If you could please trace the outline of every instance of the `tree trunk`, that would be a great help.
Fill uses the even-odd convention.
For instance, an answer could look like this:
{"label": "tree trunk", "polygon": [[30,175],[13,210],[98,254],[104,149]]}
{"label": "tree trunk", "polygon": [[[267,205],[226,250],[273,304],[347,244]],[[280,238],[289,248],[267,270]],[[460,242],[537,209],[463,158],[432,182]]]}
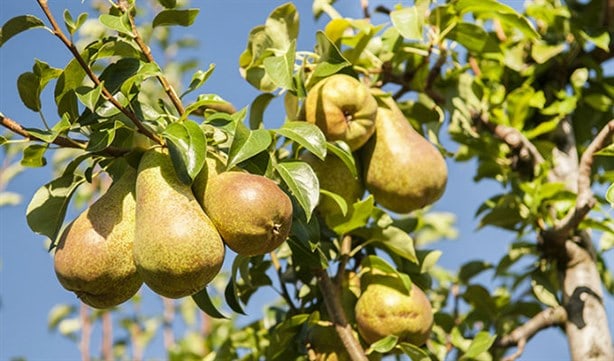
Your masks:
{"label": "tree trunk", "polygon": [[[549,239],[547,246],[556,248],[560,279],[563,295],[563,304],[568,316],[564,327],[573,361],[614,361],[614,351],[605,308],[601,280],[596,265],[592,240],[589,233],[575,230],[578,237],[572,238],[573,234],[562,240],[558,239]],[[555,164],[554,173],[557,179],[566,184],[567,188],[574,192],[578,192],[579,159],[572,128],[569,121],[565,120],[561,124],[562,149],[555,149],[554,158]]]}

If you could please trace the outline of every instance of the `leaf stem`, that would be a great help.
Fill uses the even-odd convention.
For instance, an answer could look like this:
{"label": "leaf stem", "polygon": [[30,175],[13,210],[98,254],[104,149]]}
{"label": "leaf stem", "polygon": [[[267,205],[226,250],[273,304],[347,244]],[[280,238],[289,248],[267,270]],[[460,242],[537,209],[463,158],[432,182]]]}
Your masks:
{"label": "leaf stem", "polygon": [[36,0],[53,27],[53,34],[60,39],[65,46],[66,46],[95,85],[101,87],[103,96],[119,110],[131,120],[140,132],[161,145],[165,144],[160,138],[145,127],[141,120],[137,117],[135,113],[122,105],[119,102],[102,83],[98,77],[93,71],[83,58],[74,44],[64,33],[59,26],[48,6],[48,0]]}
{"label": "leaf stem", "polygon": [[286,285],[282,277],[282,270],[281,265],[277,256],[273,250],[270,254],[272,263],[275,269],[280,283],[281,291],[281,295],[288,304],[292,311],[296,311],[297,309],[290,295]]}

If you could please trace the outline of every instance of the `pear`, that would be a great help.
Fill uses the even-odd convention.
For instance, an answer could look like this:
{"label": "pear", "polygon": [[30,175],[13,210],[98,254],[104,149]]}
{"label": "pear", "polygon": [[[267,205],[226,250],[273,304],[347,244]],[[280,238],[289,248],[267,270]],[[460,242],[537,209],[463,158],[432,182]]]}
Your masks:
{"label": "pear", "polygon": [[93,307],[102,309],[116,306],[130,299],[141,288],[142,282],[132,258],[135,221],[135,199],[134,190],[136,178],[136,170],[128,166],[124,174],[96,201],[76,218],[64,231],[55,249],[54,267],[57,278],[64,288],[74,292],[81,301]]}
{"label": "pear", "polygon": [[409,295],[394,283],[389,283],[373,283],[369,284],[359,298],[355,306],[355,313],[357,328],[364,340],[370,344],[389,335],[398,336],[401,342],[408,342],[417,346],[423,345],[429,338],[434,320],[431,304],[423,291],[413,283]]}
{"label": "pear", "polygon": [[201,170],[196,176],[192,185],[192,190],[199,204],[204,207],[204,201],[206,188],[212,178],[225,171],[227,162],[227,158],[224,153],[218,153],[211,151],[207,151],[205,164]]}
{"label": "pear", "polygon": [[137,268],[144,281],[154,292],[169,298],[179,298],[193,294],[203,289],[220,271],[224,258],[225,250],[220,235],[195,198],[190,187],[179,180],[167,151],[155,147],[144,154],[139,165],[136,186],[136,231],[134,245],[134,257]]}
{"label": "pear", "polygon": [[[319,179],[321,189],[337,194],[343,198],[350,209],[352,204],[361,198],[365,191],[360,175],[357,177],[353,176],[351,171],[340,158],[333,153],[328,153],[326,157],[323,161],[309,152],[305,152],[299,158],[310,165]],[[341,210],[336,202],[328,196],[320,196],[317,211],[326,218],[342,214]]]}
{"label": "pear", "polygon": [[322,131],[327,139],[332,141],[337,140],[345,141],[353,151],[364,145],[374,132],[375,128],[375,120],[377,112],[377,102],[370,92],[369,88],[355,78],[344,74],[335,74],[320,81],[309,91],[305,100],[305,117],[307,122],[317,125]]}
{"label": "pear", "polygon": [[394,212],[401,213],[407,213],[433,203],[441,197],[445,189],[447,181],[447,167],[445,161],[440,152],[411,126],[395,102],[391,97],[382,97],[383,105],[378,108],[375,134],[362,149],[363,177],[367,189],[374,197],[375,201],[384,207]]}
{"label": "pear", "polygon": [[290,199],[278,186],[275,182],[263,176],[234,171],[222,173],[211,179],[205,194],[205,210],[217,228],[227,246],[238,254],[248,256],[259,255],[271,252],[288,238],[292,222],[292,204]]}

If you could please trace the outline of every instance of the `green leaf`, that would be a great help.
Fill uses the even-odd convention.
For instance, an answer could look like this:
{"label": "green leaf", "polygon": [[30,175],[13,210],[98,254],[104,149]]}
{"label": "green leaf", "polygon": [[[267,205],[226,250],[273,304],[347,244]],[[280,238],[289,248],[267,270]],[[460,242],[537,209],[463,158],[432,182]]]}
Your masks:
{"label": "green leaf", "polygon": [[217,310],[210,297],[207,291],[206,287],[192,296],[192,298],[199,308],[208,315],[214,318],[221,319],[227,319],[227,317]]}
{"label": "green leaf", "polygon": [[593,93],[595,94],[590,94],[584,97],[583,99],[586,103],[597,111],[605,113],[609,111],[614,107],[612,99],[604,94]]}
{"label": "green leaf", "polygon": [[295,88],[293,80],[296,44],[293,39],[285,54],[277,56],[268,57],[263,60],[264,69],[271,80],[280,88],[285,89],[294,90]]}
{"label": "green leaf", "polygon": [[319,196],[319,181],[312,168],[306,163],[299,161],[290,161],[288,162],[281,162],[274,166],[276,170],[297,200],[304,211],[308,222],[311,217],[312,213],[318,202]]}
{"label": "green leaf", "polygon": [[111,145],[115,138],[116,131],[121,128],[125,127],[124,123],[118,120],[113,122],[111,121],[103,123],[101,126],[96,127],[92,133],[90,138],[88,142],[86,150],[92,152],[96,152],[101,151],[105,149]]}
{"label": "green leaf", "polygon": [[238,122],[233,141],[228,154],[228,160],[227,169],[231,169],[238,164],[246,160],[267,149],[270,145],[273,139],[269,131],[265,129],[249,130],[243,123]]}
{"label": "green leaf", "polygon": [[31,72],[25,72],[18,77],[17,82],[18,92],[21,99],[25,106],[34,111],[37,112],[41,110],[40,94],[41,90],[40,83],[40,77],[35,74]]}
{"label": "green leaf", "polygon": [[418,263],[412,237],[404,231],[394,226],[390,226],[384,229],[377,229],[373,237],[374,241],[380,242],[387,248],[397,255],[406,259],[413,263]]}
{"label": "green leaf", "polygon": [[332,227],[333,231],[339,235],[346,234],[356,229],[361,228],[367,225],[374,208],[374,198],[370,194],[367,198],[353,203],[350,210],[346,216],[338,215],[334,215],[330,217],[327,217],[327,223]]}
{"label": "green leaf", "polygon": [[17,205],[21,203],[22,198],[21,194],[13,192],[4,191],[0,191],[0,208],[6,206],[12,206]]}
{"label": "green leaf", "polygon": [[192,92],[202,86],[209,78],[213,72],[215,68],[215,64],[210,64],[208,69],[205,71],[200,70],[196,71],[193,75],[190,83],[187,90],[181,94],[180,98],[182,98],[186,95]]}
{"label": "green leaf", "polygon": [[366,349],[366,354],[370,354],[374,351],[380,353],[386,353],[392,350],[396,345],[400,337],[393,335],[389,335],[377,341],[370,345],[367,351]]}
{"label": "green leaf", "polygon": [[608,202],[610,202],[610,204],[613,208],[614,206],[614,184],[611,184],[606,192],[605,197]]}
{"label": "green leaf", "polygon": [[177,0],[158,0],[159,3],[164,7],[168,9],[171,9],[176,7],[177,5]]}
{"label": "green leaf", "polygon": [[410,357],[411,361],[430,361],[431,359],[425,350],[415,345],[408,343],[400,343],[398,346],[403,352]]}
{"label": "green leaf", "polygon": [[325,158],[327,149],[327,142],[321,130],[316,125],[301,121],[290,121],[283,124],[281,128],[273,130],[278,134],[296,142],[308,150],[322,160]]}
{"label": "green leaf", "polygon": [[566,45],[563,43],[555,45],[551,45],[541,41],[532,45],[531,52],[531,56],[538,64],[542,64],[546,62],[557,55],[561,53],[565,50]]}
{"label": "green leaf", "polygon": [[448,33],[447,38],[457,41],[469,51],[475,53],[500,53],[501,51],[498,43],[492,39],[486,31],[481,27],[472,23],[464,22],[460,22]]}
{"label": "green leaf", "polygon": [[319,62],[314,70],[313,77],[316,78],[323,78],[337,73],[347,67],[351,66],[351,63],[344,57],[339,49],[327,36],[323,31],[318,31],[316,34],[316,51],[320,56]]}
{"label": "green leaf", "polygon": [[349,147],[346,142],[340,141],[330,142],[326,143],[327,151],[332,153],[338,157],[347,167],[350,171],[353,177],[358,177],[357,165],[354,157]]}
{"label": "green leaf", "polygon": [[464,283],[468,283],[469,280],[480,273],[486,270],[494,268],[491,263],[481,260],[477,260],[475,261],[471,261],[466,263],[461,266],[459,273],[459,280]]}
{"label": "green leaf", "polygon": [[345,199],[341,196],[335,193],[326,190],[321,188],[320,190],[320,194],[333,200],[340,210],[342,215],[345,216],[348,214],[348,205]]}
{"label": "green leaf", "polygon": [[133,36],[132,29],[128,17],[129,16],[127,13],[120,16],[118,16],[107,14],[102,14],[99,18],[100,23],[101,23],[107,27],[118,32],[129,36]]}
{"label": "green leaf", "polygon": [[299,30],[299,17],[295,4],[288,2],[274,9],[269,15],[265,22],[265,28],[266,34],[272,42],[272,47],[278,50],[286,51],[297,38]]}
{"label": "green leaf", "polygon": [[52,143],[56,139],[58,135],[64,132],[70,128],[71,124],[68,118],[68,114],[64,114],[60,121],[53,126],[51,130],[43,130],[31,128],[25,128],[26,131],[31,135],[43,141],[48,143]]}
{"label": "green leaf", "polygon": [[93,88],[87,87],[80,87],[76,89],[76,94],[81,103],[85,105],[88,109],[94,112],[96,109],[98,103],[101,98],[102,90],[104,86],[104,82],[99,85]]}
{"label": "green leaf", "polygon": [[46,158],[45,160],[44,155],[48,147],[48,144],[31,144],[24,149],[23,153],[23,157],[20,164],[27,167],[41,167],[46,165]]}
{"label": "green leaf", "polygon": [[271,100],[275,98],[275,95],[271,93],[262,93],[255,98],[250,107],[250,114],[249,121],[250,129],[254,130],[257,129],[262,128],[264,112]]}
{"label": "green leaf", "polygon": [[511,28],[521,31],[527,38],[532,39],[539,37],[539,35],[527,18],[526,18],[518,13],[511,7],[500,1],[494,0],[482,0],[478,1],[472,0],[458,0],[453,3],[456,10],[462,15],[471,12],[478,18],[483,19],[497,19]]}
{"label": "green leaf", "polygon": [[83,176],[70,173],[66,173],[60,177],[57,178],[38,189],[33,196],[26,210],[26,216],[27,222],[31,229],[36,233],[44,235],[52,240],[56,239],[61,228],[71,196],[80,184],[86,180]]}
{"label": "green leaf", "polygon": [[237,255],[233,261],[231,272],[231,277],[225,291],[225,297],[226,301],[232,310],[236,312],[242,314],[246,314],[239,300],[240,299],[237,285],[236,284],[237,280],[236,279],[239,269],[244,266],[248,265],[249,261],[249,257]]}
{"label": "green leaf", "polygon": [[51,30],[45,27],[43,21],[36,17],[31,15],[22,15],[10,19],[6,22],[5,22],[0,30],[0,47],[6,43],[9,39],[18,34],[25,31],[33,28],[44,27],[51,32]]}
{"label": "green leaf", "polygon": [[493,335],[490,335],[487,331],[478,332],[472,341],[464,355],[459,360],[471,360],[475,359],[483,353],[487,352],[494,342],[497,336]]}
{"label": "green leaf", "polygon": [[411,40],[423,40],[423,29],[424,21],[423,14],[420,14],[416,6],[412,6],[410,7],[405,7],[401,9],[392,11],[390,17],[393,25],[404,38]]}
{"label": "green leaf", "polygon": [[185,27],[192,25],[200,11],[201,10],[193,8],[195,9],[189,9],[179,10],[171,9],[163,10],[154,17],[152,24],[153,28],[160,26],[170,26],[177,25]]}
{"label": "green leaf", "polygon": [[544,304],[551,307],[555,307],[559,305],[559,302],[556,295],[556,291],[554,287],[551,283],[547,278],[540,274],[533,274],[532,278],[531,283],[532,290],[537,299]]}
{"label": "green leaf", "polygon": [[207,141],[206,136],[202,128],[195,122],[191,120],[179,123],[178,122],[172,123],[166,128],[162,135],[167,141],[170,155],[175,169],[179,178],[186,184],[191,184],[204,165],[205,161]]}
{"label": "green leaf", "polygon": [[76,309],[75,306],[66,304],[60,304],[55,306],[49,311],[48,318],[48,329],[51,330],[55,329],[63,319],[65,319],[69,316],[74,313]]}

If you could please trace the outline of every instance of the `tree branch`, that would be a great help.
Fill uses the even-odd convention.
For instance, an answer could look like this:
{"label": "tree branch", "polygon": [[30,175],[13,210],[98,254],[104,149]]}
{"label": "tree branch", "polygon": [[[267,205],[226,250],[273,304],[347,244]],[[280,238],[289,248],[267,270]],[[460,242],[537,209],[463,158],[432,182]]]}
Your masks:
{"label": "tree branch", "polygon": [[[514,150],[518,150],[521,155],[524,153],[528,154],[534,165],[537,166],[541,164],[545,161],[543,157],[532,142],[525,137],[520,131],[512,127],[490,122],[488,114],[482,113],[472,115],[473,120],[487,129],[495,136],[501,140]],[[552,181],[551,176],[548,174],[548,179]]]}
{"label": "tree branch", "polygon": [[595,200],[591,188],[591,175],[593,162],[595,153],[610,143],[611,139],[614,134],[614,118],[604,126],[582,154],[578,168],[578,177],[576,205],[554,228],[547,236],[551,238],[561,240],[566,239],[570,232],[575,229],[586,216],[595,204]]}
{"label": "tree branch", "polygon": [[101,87],[102,93],[105,99],[111,103],[132,121],[140,132],[161,145],[163,145],[163,141],[156,135],[149,130],[144,125],[134,112],[125,107],[117,101],[107,88],[103,86],[101,81],[85,61],[72,41],[68,39],[59,26],[48,6],[48,0],[36,0],[53,27],[54,35],[60,39],[69,50],[95,85]]}
{"label": "tree branch", "polygon": [[509,334],[502,337],[496,342],[496,346],[504,348],[515,346],[517,346],[517,351],[511,355],[503,359],[503,361],[513,361],[520,357],[528,340],[540,331],[550,327],[564,324],[567,319],[567,313],[563,306],[557,306],[555,307],[546,309],[537,314],[531,319],[514,330]]}
{"label": "tree branch", "polygon": [[368,360],[362,347],[354,335],[351,325],[348,322],[342,307],[339,293],[337,289],[330,279],[326,270],[320,269],[316,271],[316,275],[319,281],[319,285],[328,312],[335,326],[336,331],[348,353],[352,361],[368,361]]}
{"label": "tree branch", "polygon": [[[24,137],[25,138],[32,141],[38,141],[49,144],[55,144],[61,147],[68,148],[72,148],[85,150],[87,146],[86,142],[62,136],[58,136],[50,143],[30,134],[24,127],[12,119],[4,116],[0,115],[0,124],[14,133]],[[117,157],[122,156],[129,152],[129,150],[113,147],[108,147],[99,153]]]}
{"label": "tree branch", "polygon": [[[133,17],[130,12],[125,0],[119,0],[119,6],[122,11],[123,12],[128,14],[128,18],[130,23],[134,39],[138,46],[145,56],[149,63],[156,63],[149,47],[144,42],[139,32]],[[184,115],[185,111],[184,107],[175,90],[163,75],[159,75],[156,77],[180,115]]]}

